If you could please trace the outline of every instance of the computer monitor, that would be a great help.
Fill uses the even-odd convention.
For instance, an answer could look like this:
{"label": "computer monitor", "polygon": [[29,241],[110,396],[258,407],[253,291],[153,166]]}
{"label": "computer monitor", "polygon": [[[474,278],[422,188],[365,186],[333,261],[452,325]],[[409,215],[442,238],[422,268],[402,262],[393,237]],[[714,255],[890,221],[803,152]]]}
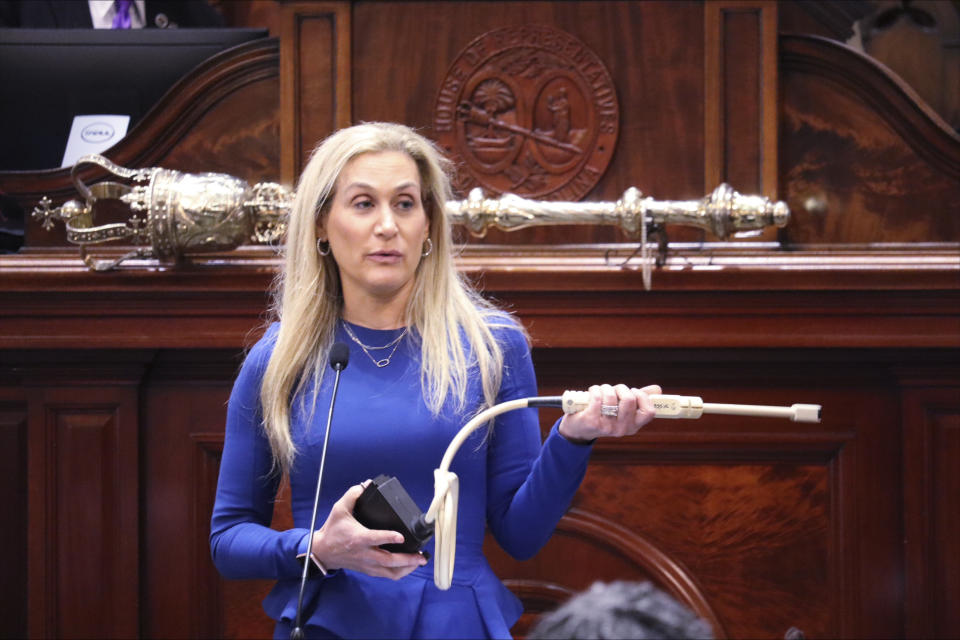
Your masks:
{"label": "computer monitor", "polygon": [[177,81],[199,64],[217,53],[247,41],[267,37],[267,29],[221,28],[109,30],[91,29],[45,29],[1,28],[0,33],[0,171],[49,169],[60,167],[74,115],[108,114],[129,115],[131,129]]}

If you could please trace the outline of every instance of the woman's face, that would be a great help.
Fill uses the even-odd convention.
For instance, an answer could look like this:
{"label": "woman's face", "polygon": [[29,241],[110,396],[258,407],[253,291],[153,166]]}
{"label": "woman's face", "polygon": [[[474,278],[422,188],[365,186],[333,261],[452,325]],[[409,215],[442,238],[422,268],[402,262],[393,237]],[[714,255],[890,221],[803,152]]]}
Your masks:
{"label": "woman's face", "polygon": [[328,214],[318,222],[317,236],[329,242],[332,255],[338,265],[345,304],[365,297],[386,300],[409,296],[414,284],[414,277],[429,231],[429,221],[422,202],[420,175],[414,160],[404,153],[395,150],[357,155],[346,164],[337,181],[334,195]]}

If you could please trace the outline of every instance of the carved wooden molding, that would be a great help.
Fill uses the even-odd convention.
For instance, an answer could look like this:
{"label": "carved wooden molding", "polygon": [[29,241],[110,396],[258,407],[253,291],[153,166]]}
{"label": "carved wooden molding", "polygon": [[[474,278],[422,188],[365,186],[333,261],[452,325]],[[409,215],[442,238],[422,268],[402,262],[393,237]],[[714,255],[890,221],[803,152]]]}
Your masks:
{"label": "carved wooden molding", "polygon": [[436,100],[433,126],[438,142],[461,168],[454,177],[454,190],[464,194],[478,185],[488,193],[510,192],[533,198],[553,200],[578,200],[596,185],[609,165],[618,141],[620,110],[615,86],[602,60],[582,42],[570,34],[550,26],[529,24],[499,28],[476,37],[451,63]]}
{"label": "carved wooden molding", "polygon": [[[773,290],[790,291],[818,289],[939,289],[960,290],[960,245],[956,243],[897,243],[862,245],[808,245],[785,251],[773,243],[672,243],[664,265],[654,270],[654,293],[673,290]],[[263,291],[282,264],[278,253],[268,246],[245,245],[231,252],[193,255],[188,263],[175,267],[154,261],[130,260],[114,272],[92,274],[73,247],[25,250],[18,254],[0,255],[0,273],[7,275],[0,286],[0,291],[56,291],[139,290],[149,282],[154,291],[175,292],[216,288],[225,293],[243,291]],[[490,291],[508,290],[574,291],[587,284],[590,290],[642,290],[635,243],[568,245],[465,245],[456,260],[462,272],[477,279]],[[98,249],[104,257],[118,257],[131,248],[117,245]]]}
{"label": "carved wooden molding", "polygon": [[845,41],[853,35],[853,27],[855,22],[867,15],[873,10],[873,3],[869,0],[847,0],[843,2],[837,2],[833,0],[783,0],[804,12],[830,32],[834,38],[840,41]]}
{"label": "carved wooden molding", "polygon": [[907,84],[872,58],[845,45],[830,39],[816,36],[782,35],[780,39],[780,62],[783,73],[805,73],[821,77],[840,87],[842,91],[854,94],[874,111],[922,157],[944,174],[960,182],[960,136]]}
{"label": "carved wooden molding", "polygon": [[[804,252],[721,250],[674,255],[654,276],[654,291],[644,293],[639,272],[610,264],[609,247],[553,247],[513,252],[492,246],[464,251],[460,267],[489,295],[510,306],[527,324],[539,347],[630,347],[643,343],[643,347],[883,347],[960,347],[960,258],[956,245],[946,244],[919,250]],[[230,254],[212,255],[186,268],[132,268],[93,275],[70,249],[0,257],[0,287],[7,307],[0,317],[0,348],[69,348],[82,344],[89,348],[237,348],[248,344],[265,321],[269,286],[279,261],[269,248],[248,247]]]}
{"label": "carved wooden molding", "polygon": [[[539,554],[539,569],[509,558],[489,540],[484,549],[490,556],[492,566],[503,578],[505,584],[524,602],[525,619],[553,609],[590,584],[582,584],[583,578],[572,565],[564,562],[570,553],[591,557],[596,565],[606,569],[592,579],[614,579],[647,580],[667,592],[710,623],[717,638],[727,637],[723,626],[696,580],[684,566],[642,535],[598,513],[582,508],[573,508],[560,520],[551,539]],[[531,620],[521,620],[521,627]]]}
{"label": "carved wooden molding", "polygon": [[276,77],[278,72],[278,46],[275,39],[264,39],[245,44],[213,56],[174,86],[128,137],[133,148],[128,152],[122,142],[118,144],[114,153],[108,153],[109,158],[122,166],[142,167],[155,165],[173,149],[184,135],[211,109],[228,96],[249,85]]}
{"label": "carved wooden molding", "polygon": [[717,639],[726,637],[723,626],[693,576],[683,566],[640,535],[604,517],[574,507],[563,517],[557,527],[557,532],[569,533],[588,538],[596,542],[610,547],[620,554],[636,563],[660,585],[710,623]]}

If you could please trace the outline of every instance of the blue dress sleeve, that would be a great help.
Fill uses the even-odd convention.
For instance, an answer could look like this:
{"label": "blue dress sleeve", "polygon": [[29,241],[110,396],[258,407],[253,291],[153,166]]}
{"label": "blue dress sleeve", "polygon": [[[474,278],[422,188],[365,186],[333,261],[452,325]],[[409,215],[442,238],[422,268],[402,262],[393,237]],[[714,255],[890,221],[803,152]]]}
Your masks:
{"label": "blue dress sleeve", "polygon": [[263,430],[259,398],[261,381],[269,359],[275,334],[271,329],[250,352],[235,382],[228,405],[224,445],[214,506],[211,521],[210,547],[214,564],[224,577],[244,579],[276,579],[300,576],[302,566],[295,556],[306,549],[307,530],[296,528],[281,532],[270,528],[275,497],[279,482],[279,473],[271,470],[272,460],[269,443]]}
{"label": "blue dress sleeve", "polygon": [[[487,524],[503,550],[518,559],[529,559],[548,541],[560,519],[566,511],[584,476],[592,446],[569,442],[557,430],[559,419],[541,446],[537,409],[522,409],[505,413],[497,418],[489,446],[487,482]],[[498,402],[537,395],[536,380],[529,349],[523,335],[518,330],[505,330],[501,342],[504,352],[504,371]]]}

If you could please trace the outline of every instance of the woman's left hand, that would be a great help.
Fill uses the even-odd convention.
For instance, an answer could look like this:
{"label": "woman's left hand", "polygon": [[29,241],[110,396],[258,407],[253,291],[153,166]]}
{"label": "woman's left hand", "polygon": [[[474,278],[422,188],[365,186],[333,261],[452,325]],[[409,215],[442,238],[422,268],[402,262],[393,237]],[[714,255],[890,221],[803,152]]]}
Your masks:
{"label": "woman's left hand", "polygon": [[[600,437],[619,437],[632,435],[655,417],[655,410],[649,395],[662,394],[661,388],[656,385],[647,386],[641,389],[629,388],[621,383],[615,386],[605,384],[591,386],[588,390],[592,398],[586,409],[576,413],[565,415],[560,422],[559,429],[561,435],[572,441],[591,441]],[[605,413],[601,411],[601,407],[606,407]],[[615,413],[610,407],[616,407]]]}

